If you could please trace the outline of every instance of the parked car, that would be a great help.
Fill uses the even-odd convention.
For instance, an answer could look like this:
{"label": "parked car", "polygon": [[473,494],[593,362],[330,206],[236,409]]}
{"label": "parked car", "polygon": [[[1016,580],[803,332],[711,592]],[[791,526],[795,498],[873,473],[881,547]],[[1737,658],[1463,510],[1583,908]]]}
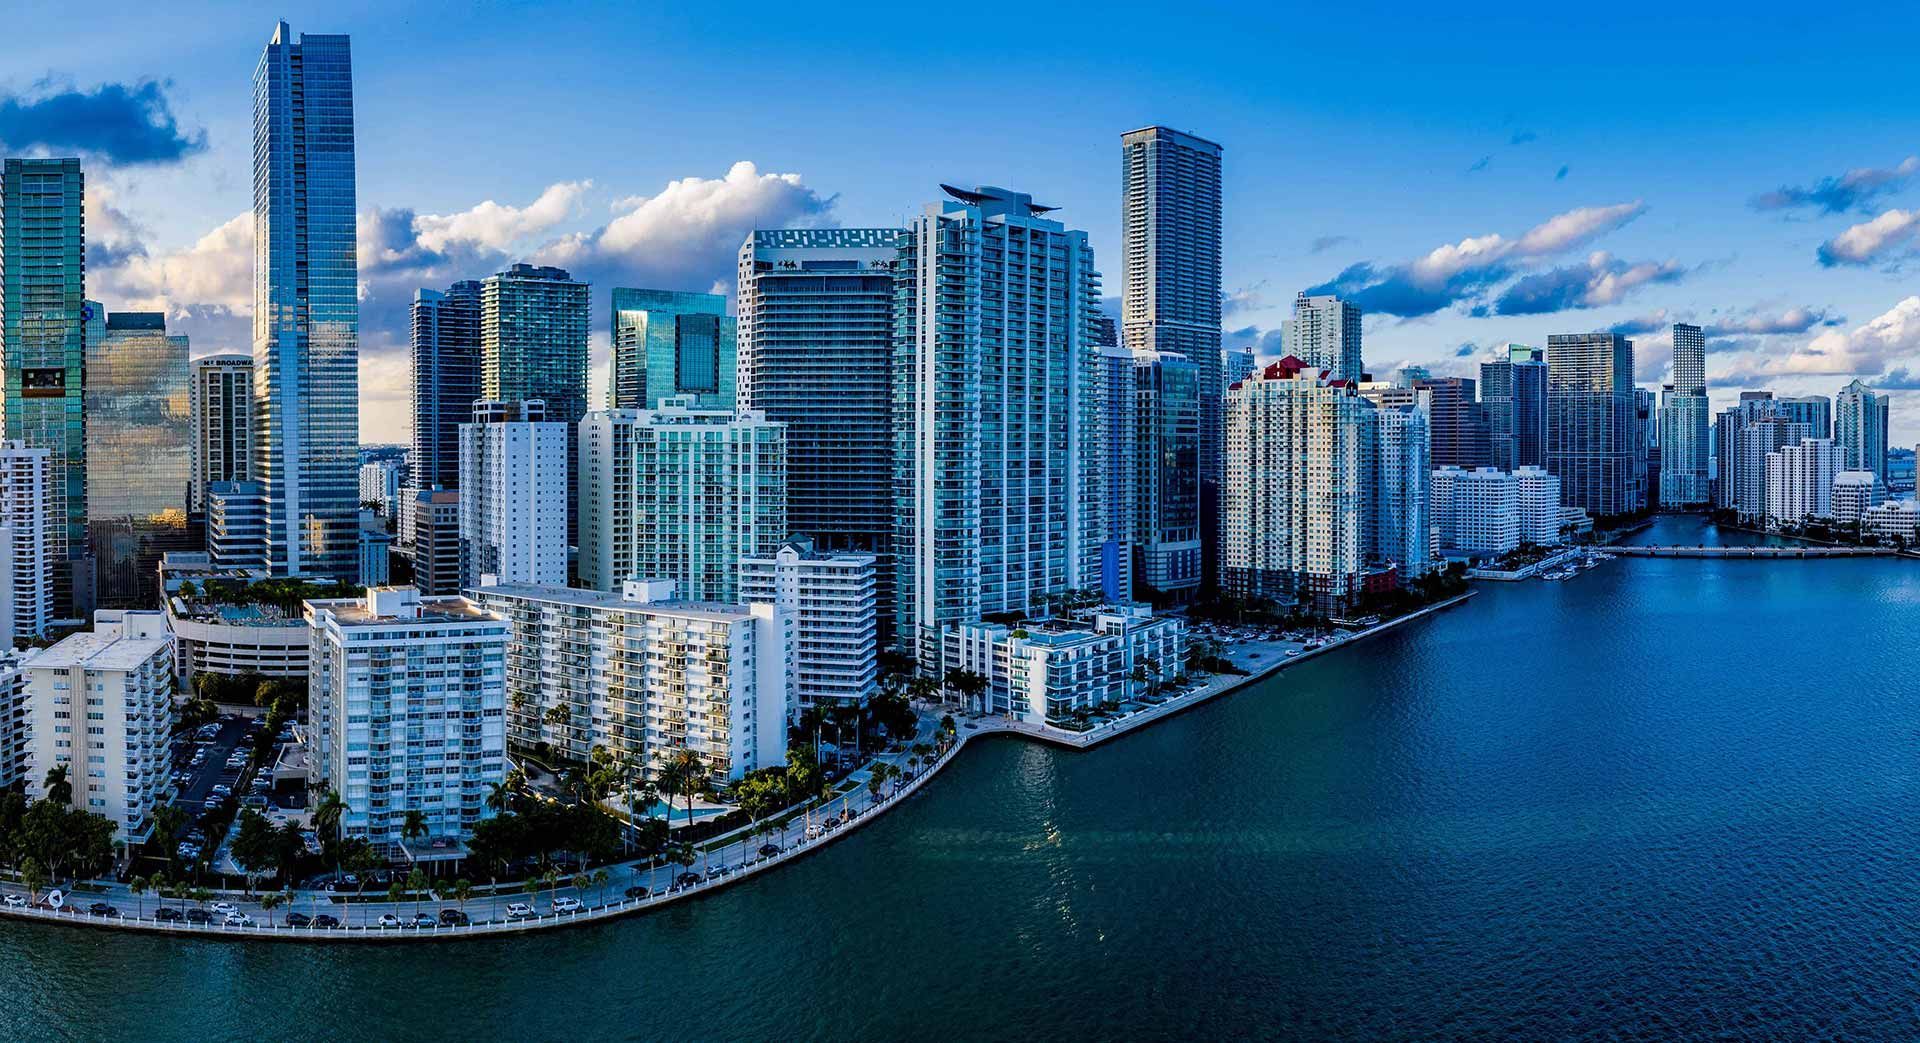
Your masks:
{"label": "parked car", "polygon": [[781,852],[782,848],[779,845],[772,843],[763,844],[758,853],[763,857],[771,857]]}
{"label": "parked car", "polygon": [[212,912],[225,915],[237,912],[237,907],[233,903],[222,900],[211,903],[209,907]]}
{"label": "parked car", "polygon": [[470,922],[468,915],[456,908],[448,908],[440,910],[438,923],[447,926],[467,926]]}
{"label": "parked car", "polygon": [[408,922],[408,926],[415,928],[429,928],[438,926],[438,921],[430,914],[423,912],[414,915]]}
{"label": "parked car", "polygon": [[552,906],[554,913],[559,914],[580,912],[584,907],[578,898],[567,896],[562,896],[552,899]]}
{"label": "parked car", "polygon": [[676,879],[676,883],[681,886],[688,886],[700,882],[702,878],[700,874],[693,872],[682,872]]}
{"label": "parked car", "polygon": [[508,904],[504,913],[509,920],[514,920],[530,918],[536,915],[532,907],[525,903],[516,902]]}
{"label": "parked car", "polygon": [[88,908],[89,915],[118,918],[121,913],[113,906],[104,902],[94,902]]}
{"label": "parked car", "polygon": [[323,929],[332,929],[340,926],[340,921],[335,917],[329,914],[322,913],[313,917],[312,924],[313,927]]}
{"label": "parked car", "polygon": [[377,922],[379,927],[384,928],[395,928],[400,926],[401,922],[399,917],[395,914],[387,913],[380,916]]}
{"label": "parked car", "polygon": [[183,918],[183,913],[179,909],[169,906],[162,906],[155,911],[154,920],[162,922],[180,922]]}
{"label": "parked car", "polygon": [[626,889],[625,893],[625,897],[629,899],[642,899],[648,897],[650,892],[648,887],[644,885],[635,885]]}
{"label": "parked car", "polygon": [[27,904],[26,898],[18,894],[8,893],[0,900],[5,906],[15,908],[25,907]]}
{"label": "parked car", "polygon": [[289,912],[284,919],[287,926],[299,928],[311,926],[312,918],[306,914],[295,912]]}
{"label": "parked car", "polygon": [[206,910],[198,908],[188,910],[185,914],[185,920],[190,923],[205,924],[210,923],[212,918],[210,913]]}
{"label": "parked car", "polygon": [[235,912],[225,916],[222,922],[225,927],[254,927],[254,922],[248,914]]}

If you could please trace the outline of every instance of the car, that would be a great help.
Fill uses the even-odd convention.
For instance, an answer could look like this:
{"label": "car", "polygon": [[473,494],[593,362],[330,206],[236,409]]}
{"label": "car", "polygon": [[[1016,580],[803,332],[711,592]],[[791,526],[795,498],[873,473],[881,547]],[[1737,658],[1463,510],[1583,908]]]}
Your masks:
{"label": "car", "polygon": [[568,913],[575,913],[581,911],[584,907],[578,898],[567,896],[553,898],[552,903],[553,912],[557,914]]}
{"label": "car", "polygon": [[518,902],[507,904],[505,911],[506,917],[511,920],[530,918],[536,915],[534,910],[529,904]]}
{"label": "car", "polygon": [[332,929],[340,927],[340,921],[332,915],[323,913],[313,916],[312,927],[323,929]]}
{"label": "car", "polygon": [[26,898],[18,894],[8,893],[0,901],[7,907],[18,908],[27,906]]}
{"label": "car", "polygon": [[702,877],[699,873],[691,872],[682,872],[676,879],[676,884],[683,886],[689,886],[700,882]]}
{"label": "car", "polygon": [[379,915],[377,923],[380,928],[394,928],[399,927],[401,923],[400,919],[397,915],[390,913]]}
{"label": "car", "polygon": [[161,922],[179,922],[184,918],[181,910],[168,906],[162,906],[155,911],[154,920]]}
{"label": "car", "polygon": [[438,926],[438,922],[432,915],[422,912],[416,914],[407,922],[407,926],[415,928],[429,928]]}
{"label": "car", "polygon": [[761,846],[758,853],[763,857],[771,857],[781,852],[782,848],[778,844],[768,843]]}
{"label": "car", "polygon": [[225,916],[222,922],[225,927],[251,927],[255,925],[251,917],[247,914],[235,912]]}
{"label": "car", "polygon": [[708,875],[709,879],[717,879],[731,874],[732,868],[722,865],[713,868]]}
{"label": "car", "polygon": [[821,823],[809,823],[805,830],[805,835],[806,839],[811,840],[819,838],[825,830]]}
{"label": "car", "polygon": [[456,908],[447,908],[440,911],[438,921],[441,925],[450,926],[467,926],[471,921],[464,912]]}
{"label": "car", "polygon": [[648,897],[650,893],[649,888],[644,885],[636,885],[627,888],[625,891],[625,897],[629,899],[642,899]]}
{"label": "car", "polygon": [[225,915],[237,912],[237,906],[230,902],[224,901],[215,901],[208,906],[212,912]]}
{"label": "car", "polygon": [[214,796],[208,796],[202,803],[203,810],[212,811],[217,809],[221,806],[222,802],[221,798]]}
{"label": "car", "polygon": [[210,791],[212,794],[220,796],[229,796],[232,792],[232,787],[224,783],[213,785]]}
{"label": "car", "polygon": [[185,920],[190,923],[205,924],[210,923],[212,918],[210,913],[203,909],[195,908],[187,911],[185,915]]}
{"label": "car", "polygon": [[120,914],[114,906],[104,902],[94,902],[88,908],[88,915],[118,918]]}
{"label": "car", "polygon": [[285,922],[288,927],[294,927],[298,928],[311,926],[312,918],[306,914],[295,912],[289,912],[285,918]]}
{"label": "car", "polygon": [[245,807],[257,809],[264,809],[268,807],[269,803],[263,795],[253,794],[242,799],[241,804]]}

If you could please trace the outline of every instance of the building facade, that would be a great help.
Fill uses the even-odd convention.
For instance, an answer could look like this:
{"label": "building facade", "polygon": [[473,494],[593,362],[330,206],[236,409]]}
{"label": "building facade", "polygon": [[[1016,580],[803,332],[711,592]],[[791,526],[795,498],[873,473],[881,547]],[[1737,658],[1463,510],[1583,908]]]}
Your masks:
{"label": "building facade", "polygon": [[1008,715],[1041,725],[1065,725],[1077,716],[1148,695],[1158,685],[1184,672],[1187,644],[1184,622],[1175,617],[1154,617],[1142,608],[1100,611],[1087,620],[1048,620],[1015,627],[994,623],[964,624],[944,632],[943,670],[969,670],[988,682],[971,711]]}
{"label": "building facade", "polygon": [[747,603],[771,603],[790,615],[794,626],[793,695],[798,707],[864,706],[876,690],[879,640],[875,559],[873,555],[819,550],[805,537],[783,541],[772,553],[742,558],[740,598]]}
{"label": "building facade", "polygon": [[[578,503],[579,483],[575,426],[587,413],[590,312],[590,286],[559,268],[517,264],[483,281],[481,306],[482,398],[495,402],[543,401],[547,420],[567,425],[569,436],[568,504]],[[577,538],[577,518],[569,514],[569,542]]]}
{"label": "building facade", "polygon": [[654,409],[666,398],[689,397],[697,409],[732,410],[737,403],[737,320],[726,314],[726,298],[716,294],[615,287],[611,292],[612,366],[608,407],[614,409]]}
{"label": "building facade", "polygon": [[402,466],[398,461],[387,459],[378,459],[362,464],[359,471],[359,494],[363,509],[370,509],[380,516],[389,519],[396,517],[402,486]]}
{"label": "building facade", "polygon": [[1488,426],[1488,464],[1504,470],[1544,465],[1547,434],[1547,369],[1540,349],[1509,343],[1495,359],[1480,363],[1479,392],[1481,407]]}
{"label": "building facade", "polygon": [[115,608],[157,608],[156,570],[163,552],[189,549],[196,541],[188,527],[188,501],[194,440],[191,411],[188,337],[168,335],[163,313],[117,312],[105,317],[103,336],[89,339],[83,399],[87,422],[89,544],[95,565],[98,604]]}
{"label": "building facade", "polygon": [[1866,470],[1841,470],[1834,477],[1831,495],[1832,518],[1837,524],[1858,525],[1864,522],[1867,512],[1885,500],[1885,487],[1878,475]]}
{"label": "building facade", "polygon": [[253,362],[251,354],[223,353],[190,359],[189,407],[193,428],[191,447],[188,508],[190,515],[205,518],[207,489],[214,482],[249,481],[253,454]]}
{"label": "building facade", "polygon": [[475,402],[470,423],[460,426],[459,534],[463,589],[480,584],[489,575],[496,582],[565,586],[568,578],[568,518],[570,513],[567,492],[569,425],[547,421],[543,402],[537,399],[514,403]]}
{"label": "building facade", "polygon": [[1138,571],[1135,560],[1139,547],[1139,485],[1141,478],[1141,404],[1133,352],[1117,344],[1102,344],[1099,349],[1099,419],[1103,468],[1098,476],[1101,514],[1099,569],[1100,590],[1109,601],[1131,600]]}
{"label": "building facade", "polygon": [[1797,527],[1816,519],[1831,519],[1833,515],[1832,494],[1836,475],[1843,469],[1843,451],[1829,439],[1802,438],[1798,443],[1783,446],[1769,453],[1765,462],[1766,485],[1765,517],[1768,529]]}
{"label": "building facade", "polygon": [[456,488],[459,480],[459,427],[471,419],[473,403],[482,399],[481,282],[466,280],[453,283],[446,291],[417,290],[410,313],[410,359],[412,374],[413,440],[410,458],[411,484],[416,488]]}
{"label": "building facade", "polygon": [[54,585],[54,531],[62,523],[55,507],[57,482],[51,450],[11,441],[0,444],[0,585],[0,634],[9,638],[9,647],[47,636],[59,614]]}
{"label": "building facade", "polygon": [[460,534],[460,493],[456,490],[421,490],[416,493],[413,508],[414,539],[412,545],[413,584],[422,594],[433,597],[455,596],[461,592],[464,578]]}
{"label": "building facade", "polygon": [[1402,582],[1419,578],[1431,570],[1433,529],[1431,432],[1428,412],[1422,407],[1385,407],[1377,405],[1368,413],[1370,446],[1366,455],[1372,470],[1368,480],[1369,542],[1368,560],[1373,564],[1395,568]]}
{"label": "building facade", "polygon": [[1834,441],[1842,450],[1844,468],[1871,470],[1885,479],[1887,474],[1887,456],[1890,402],[1886,395],[1878,392],[1856,379],[1844,387],[1836,397],[1834,412]]}
{"label": "building facade", "polygon": [[1357,383],[1364,379],[1365,371],[1362,348],[1362,311],[1357,305],[1335,296],[1300,293],[1296,298],[1291,319],[1283,321],[1283,343],[1286,352],[1299,359],[1308,367],[1327,371],[1331,378]]}
{"label": "building facade", "polygon": [[1548,379],[1548,424],[1547,469],[1561,478],[1563,497],[1569,505],[1581,508],[1597,518],[1630,514],[1644,507],[1644,440],[1636,442],[1633,345],[1629,339],[1613,333],[1550,335],[1547,351]]}
{"label": "building facade", "polygon": [[[1150,353],[1136,352],[1132,367],[1136,396],[1135,447],[1130,455],[1135,464],[1132,504],[1135,518],[1132,528],[1137,544],[1135,577],[1158,595],[1188,598],[1202,585],[1203,543],[1200,477],[1198,467],[1202,419],[1201,386],[1206,377],[1187,357],[1169,352]],[[1127,490],[1110,488],[1106,491],[1120,496]],[[1108,474],[1120,469],[1108,464]]]}
{"label": "building facade", "polygon": [[1413,389],[1429,393],[1432,436],[1432,457],[1436,467],[1454,466],[1469,470],[1488,465],[1490,458],[1490,426],[1488,414],[1478,399],[1476,381],[1470,378],[1450,377],[1431,377],[1413,380]]}

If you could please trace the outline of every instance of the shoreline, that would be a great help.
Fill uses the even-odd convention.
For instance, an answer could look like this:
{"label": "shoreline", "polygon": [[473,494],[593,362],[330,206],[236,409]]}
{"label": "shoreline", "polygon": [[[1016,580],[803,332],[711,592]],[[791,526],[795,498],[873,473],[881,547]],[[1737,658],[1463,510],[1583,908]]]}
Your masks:
{"label": "shoreline", "polygon": [[[973,739],[992,736],[1018,736],[1066,749],[1087,750],[1269,678],[1295,665],[1471,600],[1476,592],[1472,590],[1291,656],[1283,653],[1244,674],[1217,674],[1200,690],[1136,712],[1094,730],[1080,732],[1000,718],[958,718],[953,744],[897,790],[855,807],[851,799],[867,794],[859,785],[836,798],[853,815],[842,825],[809,839],[802,837],[771,856],[750,860],[718,877],[657,891],[645,897],[589,904],[576,914],[545,913],[523,920],[478,920],[465,926],[389,927],[344,924],[333,928],[294,927],[277,924],[243,927],[158,920],[149,915],[163,904],[157,897],[141,916],[94,916],[74,905],[72,911],[0,906],[0,914],[13,920],[108,930],[122,930],[192,939],[305,943],[402,943],[507,937],[598,924],[703,896],[811,854],[864,825],[925,787]],[[1285,643],[1256,642],[1247,647],[1264,654],[1284,648]],[[428,902],[401,902],[395,909],[424,909]],[[543,892],[551,896],[574,891],[569,886]],[[431,904],[437,909],[456,905],[436,898]],[[93,892],[78,891],[76,900],[93,899]],[[538,893],[525,897],[529,905],[542,899]],[[108,896],[124,901],[118,892]],[[499,902],[499,892],[488,900]]]}

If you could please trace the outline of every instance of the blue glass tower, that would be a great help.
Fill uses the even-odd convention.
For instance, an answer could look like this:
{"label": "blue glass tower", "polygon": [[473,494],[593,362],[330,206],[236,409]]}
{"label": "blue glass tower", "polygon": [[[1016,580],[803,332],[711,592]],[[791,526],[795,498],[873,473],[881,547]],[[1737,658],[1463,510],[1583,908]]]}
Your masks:
{"label": "blue glass tower", "polygon": [[304,33],[296,43],[286,22],[280,22],[254,75],[254,203],[255,237],[253,344],[257,425],[255,477],[265,489],[269,566],[275,574],[354,580],[358,571],[358,330],[353,103],[349,37]]}

